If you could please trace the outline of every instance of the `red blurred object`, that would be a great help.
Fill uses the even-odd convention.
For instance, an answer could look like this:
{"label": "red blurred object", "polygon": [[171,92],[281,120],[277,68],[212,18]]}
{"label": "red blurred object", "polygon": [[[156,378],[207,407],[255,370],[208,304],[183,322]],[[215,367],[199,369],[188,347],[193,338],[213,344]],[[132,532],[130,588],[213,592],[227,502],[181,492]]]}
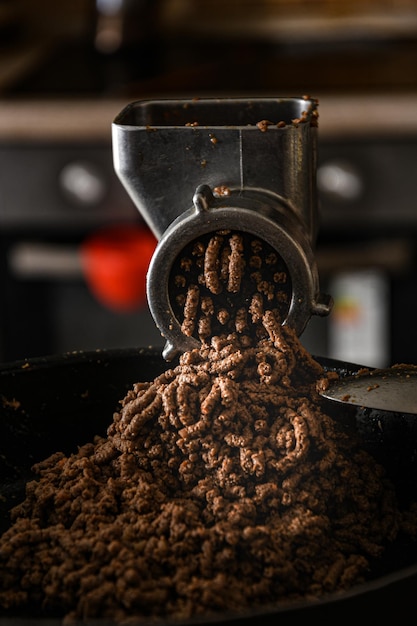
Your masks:
{"label": "red blurred object", "polygon": [[81,257],[86,281],[95,297],[104,305],[118,312],[130,312],[143,306],[146,301],[146,276],[149,264],[157,243],[155,237],[146,227],[130,226],[115,226],[98,231],[86,239],[81,246]]}

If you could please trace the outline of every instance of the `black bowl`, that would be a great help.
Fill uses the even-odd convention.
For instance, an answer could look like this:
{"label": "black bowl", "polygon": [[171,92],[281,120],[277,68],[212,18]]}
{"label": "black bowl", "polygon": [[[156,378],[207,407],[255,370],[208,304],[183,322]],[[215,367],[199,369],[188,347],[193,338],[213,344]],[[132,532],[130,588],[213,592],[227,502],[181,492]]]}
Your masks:
{"label": "black bowl", "polygon": [[[69,454],[98,434],[104,435],[122,398],[134,382],[151,380],[174,363],[166,364],[157,348],[79,352],[29,359],[0,365],[0,533],[10,526],[9,510],[24,499],[26,482],[32,478],[31,466],[58,450]],[[373,620],[393,618],[400,624],[412,624],[417,582],[417,544],[395,543],[376,563],[367,582],[356,586],[344,593],[332,594],[317,601],[307,600],[278,607],[268,606],[241,614],[224,614],[196,621],[200,623],[235,623],[239,626],[252,624],[256,618],[264,624],[294,624],[303,619],[318,619],[335,620],[361,617],[366,610]],[[353,423],[363,438],[364,444],[386,467],[402,497],[408,501],[416,496],[416,430],[410,417],[382,412],[375,414],[367,410],[346,408],[346,415],[339,407],[333,417]],[[26,623],[40,626],[44,619],[15,614],[0,614],[0,626],[19,625]],[[361,366],[317,357],[324,367],[344,375],[356,372]],[[61,620],[49,620],[48,625],[60,624]],[[169,619],[158,623],[169,624]]]}

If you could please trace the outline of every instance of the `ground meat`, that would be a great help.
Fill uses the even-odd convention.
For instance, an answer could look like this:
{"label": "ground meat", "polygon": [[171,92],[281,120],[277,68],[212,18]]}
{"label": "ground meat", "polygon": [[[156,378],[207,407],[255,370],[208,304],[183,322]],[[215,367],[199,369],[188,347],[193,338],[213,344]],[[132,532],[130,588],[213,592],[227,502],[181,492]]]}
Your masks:
{"label": "ground meat", "polygon": [[[106,618],[121,622],[126,619],[153,617],[186,618],[277,604],[301,598],[315,598],[349,588],[366,577],[372,560],[379,557],[387,544],[396,538],[402,525],[415,533],[415,513],[410,512],[404,522],[393,489],[382,469],[345,428],[322,412],[317,389],[325,387],[325,374],[289,327],[282,325],[276,309],[265,307],[265,290],[255,288],[246,301],[245,317],[241,315],[242,306],[231,311],[232,326],[213,296],[220,289],[240,289],[244,277],[242,250],[249,242],[220,232],[206,245],[193,246],[205,272],[205,286],[196,280],[184,301],[183,330],[205,326],[200,319],[224,316],[224,332],[203,337],[201,347],[182,354],[179,364],[152,381],[136,383],[122,400],[105,438],[97,438],[68,457],[58,452],[33,468],[39,477],[27,485],[26,499],[12,511],[12,525],[0,539],[0,607],[7,611],[38,610],[45,616],[65,616],[65,621]],[[263,257],[252,262],[253,267],[265,266],[261,242],[251,242],[252,255]],[[277,265],[267,250],[274,274]],[[190,271],[190,264],[182,263],[182,271]],[[227,264],[221,248],[229,250]]]}
{"label": "ground meat", "polygon": [[1,577],[0,605],[4,607],[40,605],[47,614],[58,610],[69,618],[107,617],[121,620],[129,616],[165,615],[186,617],[303,597],[316,596],[348,587],[366,576],[370,558],[380,555],[385,543],[395,538],[401,521],[393,493],[377,464],[321,411],[314,387],[323,374],[318,364],[304,351],[293,332],[279,324],[269,312],[262,321],[269,337],[258,342],[242,341],[237,334],[215,338],[198,349],[183,354],[179,365],[150,382],[136,384],[123,400],[105,438],[99,438],[68,457],[58,453],[34,467],[39,479],[28,484],[26,500],[13,510],[13,524],[0,541]]}
{"label": "ground meat", "polygon": [[[260,338],[266,334],[257,316],[254,321],[247,314],[254,298],[258,310],[273,310],[283,321],[287,316],[291,298],[292,286],[289,273],[284,261],[272,248],[268,243],[246,233],[223,230],[203,236],[185,247],[180,257],[174,262],[170,278],[169,291],[174,313],[185,335],[205,339],[215,335],[234,332],[248,332]],[[204,304],[208,297],[211,304],[210,309],[204,309]]]}

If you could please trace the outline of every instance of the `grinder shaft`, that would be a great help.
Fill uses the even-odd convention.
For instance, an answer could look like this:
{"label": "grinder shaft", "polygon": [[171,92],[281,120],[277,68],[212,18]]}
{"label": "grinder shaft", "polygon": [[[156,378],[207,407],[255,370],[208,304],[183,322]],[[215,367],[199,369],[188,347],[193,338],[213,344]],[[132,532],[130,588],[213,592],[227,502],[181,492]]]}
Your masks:
{"label": "grinder shaft", "polygon": [[331,307],[331,298],[320,293],[318,275],[313,249],[317,230],[316,165],[317,101],[309,98],[258,98],[248,99],[222,99],[142,101],[129,104],[113,122],[113,153],[116,172],[144,218],[159,240],[148,271],[147,288],[150,310],[161,333],[167,340],[163,355],[168,361],[179,353],[199,345],[200,341],[225,332],[256,333],[256,320],[266,308],[273,310],[283,324],[289,324],[301,335],[312,314],[326,315]]}

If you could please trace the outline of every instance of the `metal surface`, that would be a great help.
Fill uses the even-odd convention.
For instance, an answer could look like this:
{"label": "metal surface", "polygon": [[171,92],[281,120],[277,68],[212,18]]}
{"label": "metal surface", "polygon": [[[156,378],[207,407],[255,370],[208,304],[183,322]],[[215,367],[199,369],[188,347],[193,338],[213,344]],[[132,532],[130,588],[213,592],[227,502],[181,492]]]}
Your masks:
{"label": "metal surface", "polygon": [[365,408],[413,414],[417,414],[417,367],[407,365],[384,369],[371,370],[368,372],[342,378],[330,384],[329,388],[320,394],[328,400],[339,403],[354,405]]}
{"label": "metal surface", "polygon": [[[170,359],[180,352],[198,345],[198,339],[184,336],[173,310],[168,291],[170,273],[174,262],[186,245],[200,235],[226,229],[253,234],[270,244],[282,258],[288,270],[292,286],[292,296],[285,323],[291,325],[300,336],[312,314],[326,315],[331,307],[331,299],[320,293],[318,274],[313,251],[317,230],[316,167],[317,101],[307,98],[257,98],[251,99],[220,99],[168,100],[135,102],[127,106],[116,118],[113,124],[113,150],[115,171],[159,242],[149,269],[147,282],[149,306],[158,328],[166,339],[165,358]],[[267,121],[267,130],[258,123]],[[224,189],[226,193],[216,193],[216,189]]]}

